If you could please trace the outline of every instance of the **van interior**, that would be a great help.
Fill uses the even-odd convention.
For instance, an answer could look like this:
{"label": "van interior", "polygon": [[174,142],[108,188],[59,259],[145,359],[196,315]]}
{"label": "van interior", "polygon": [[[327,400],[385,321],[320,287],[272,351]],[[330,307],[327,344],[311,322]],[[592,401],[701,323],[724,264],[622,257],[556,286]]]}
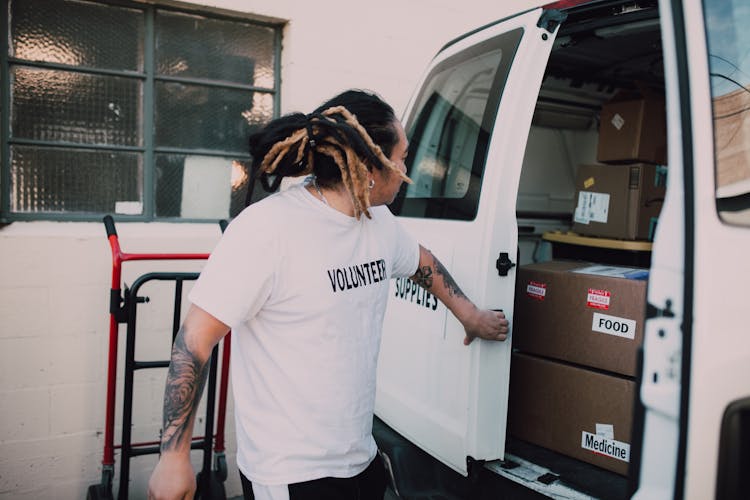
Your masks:
{"label": "van interior", "polygon": [[[618,95],[648,92],[664,96],[664,73],[657,0],[634,1],[594,2],[571,9],[561,25],[552,50],[536,105],[523,164],[516,209],[519,232],[519,265],[559,258],[574,258],[604,264],[649,267],[651,252],[595,248],[548,240],[548,234],[558,232],[564,234],[571,230],[575,208],[575,179],[578,166],[597,162],[601,106]],[[578,490],[600,498],[628,498],[634,487],[633,481],[624,476],[575,461],[545,449],[508,436],[505,450],[513,455],[544,466],[560,476],[553,479],[563,481]],[[631,478],[638,459],[637,446],[640,431],[634,426]]]}
{"label": "van interior", "polygon": [[[601,107],[619,94],[635,95],[645,91],[664,96],[664,74],[657,0],[641,1],[593,2],[571,10],[560,28],[551,53],[536,105],[525,154],[517,202],[521,264],[550,259],[551,247],[541,237],[545,231],[570,231],[576,205],[575,194],[575,176],[579,165],[596,163]],[[648,256],[641,256],[634,264],[649,263]]]}

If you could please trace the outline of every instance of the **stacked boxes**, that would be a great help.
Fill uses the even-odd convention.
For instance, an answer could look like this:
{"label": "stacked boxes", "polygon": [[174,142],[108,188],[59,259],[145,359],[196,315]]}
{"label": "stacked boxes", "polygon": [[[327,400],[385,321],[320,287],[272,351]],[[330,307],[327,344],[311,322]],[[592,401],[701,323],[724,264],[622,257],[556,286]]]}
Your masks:
{"label": "stacked boxes", "polygon": [[665,106],[663,97],[645,89],[635,95],[619,95],[602,107],[600,119],[597,160],[605,164],[579,165],[576,181],[576,206],[573,231],[583,235],[629,240],[652,240],[657,219],[664,199],[667,152]]}
{"label": "stacked boxes", "polygon": [[514,353],[511,368],[508,432],[513,436],[622,474],[627,474],[637,359],[638,349],[642,342],[646,300],[647,270],[568,261],[552,261],[524,266],[518,270],[514,319],[513,347],[519,352]]}
{"label": "stacked boxes", "polygon": [[[554,260],[520,267],[517,273],[507,431],[509,435],[624,475],[628,473],[633,412],[636,395],[637,357],[643,340],[648,270],[582,262]],[[577,172],[573,232],[587,236],[625,240],[652,240],[666,192],[666,170],[667,150],[664,97],[642,88],[637,94],[620,94],[601,108],[597,163],[580,165]],[[609,243],[606,248],[619,248],[619,243]]]}

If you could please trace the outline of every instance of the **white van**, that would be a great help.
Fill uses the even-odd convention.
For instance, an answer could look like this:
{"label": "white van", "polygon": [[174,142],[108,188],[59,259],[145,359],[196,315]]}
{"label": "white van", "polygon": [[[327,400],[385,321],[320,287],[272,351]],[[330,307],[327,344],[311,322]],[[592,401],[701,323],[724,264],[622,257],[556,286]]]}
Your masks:
{"label": "white van", "polygon": [[[480,307],[503,309],[513,328],[507,343],[476,341],[465,348],[461,325],[440,303],[405,279],[393,282],[380,355],[374,435],[392,471],[395,490],[403,497],[436,498],[721,498],[747,498],[750,490],[742,481],[750,471],[750,329],[747,325],[750,241],[750,7],[748,0],[615,0],[542,2],[508,2],[508,16],[449,43],[435,56],[407,109],[404,122],[410,141],[409,174],[414,181],[392,207],[405,226],[444,263],[461,287]],[[616,473],[507,433],[514,338],[524,334],[514,328],[517,276],[533,263],[562,258],[603,266],[647,269],[647,293],[642,304],[640,361],[632,377],[620,377],[633,385],[628,438],[619,438],[608,421],[587,432],[617,447],[586,451],[626,462],[625,473]],[[604,117],[603,107],[628,95],[662,95],[667,129],[660,164],[666,167],[666,197],[646,239],[580,237],[570,229],[597,217],[581,213],[577,175],[582,165],[601,165],[602,126],[623,126],[623,115]],[[573,388],[552,420],[575,411],[577,398],[603,398],[582,386]],[[556,427],[528,421],[518,426],[555,438]],[[658,118],[638,118],[642,126],[654,126]],[[586,428],[573,437],[585,448]],[[640,140],[646,141],[659,134],[658,127]],[[527,381],[512,379],[522,392]],[[594,372],[617,378],[606,370],[590,368]],[[536,397],[535,388],[526,389],[529,399]]]}

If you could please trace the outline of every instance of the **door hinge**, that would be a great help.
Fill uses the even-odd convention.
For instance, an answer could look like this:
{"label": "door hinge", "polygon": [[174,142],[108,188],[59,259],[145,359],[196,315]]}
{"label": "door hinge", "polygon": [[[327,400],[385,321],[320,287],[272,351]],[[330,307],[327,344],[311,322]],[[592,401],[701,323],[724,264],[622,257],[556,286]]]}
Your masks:
{"label": "door hinge", "polygon": [[558,26],[564,22],[567,18],[567,13],[554,9],[549,10],[545,10],[540,17],[537,23],[537,26],[545,30],[551,34],[556,30]]}
{"label": "door hinge", "polygon": [[517,265],[511,261],[507,252],[501,252],[496,262],[496,268],[500,276],[507,276],[510,269]]}

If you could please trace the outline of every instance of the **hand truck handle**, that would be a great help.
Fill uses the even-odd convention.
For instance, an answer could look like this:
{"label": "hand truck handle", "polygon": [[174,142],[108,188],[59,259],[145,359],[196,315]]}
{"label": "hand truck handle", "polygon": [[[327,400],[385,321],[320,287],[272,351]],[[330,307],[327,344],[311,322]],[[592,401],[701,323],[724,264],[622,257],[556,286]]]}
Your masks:
{"label": "hand truck handle", "polygon": [[111,215],[106,215],[103,219],[106,231],[108,237],[113,235],[117,237],[117,233],[115,227],[114,221]]}

